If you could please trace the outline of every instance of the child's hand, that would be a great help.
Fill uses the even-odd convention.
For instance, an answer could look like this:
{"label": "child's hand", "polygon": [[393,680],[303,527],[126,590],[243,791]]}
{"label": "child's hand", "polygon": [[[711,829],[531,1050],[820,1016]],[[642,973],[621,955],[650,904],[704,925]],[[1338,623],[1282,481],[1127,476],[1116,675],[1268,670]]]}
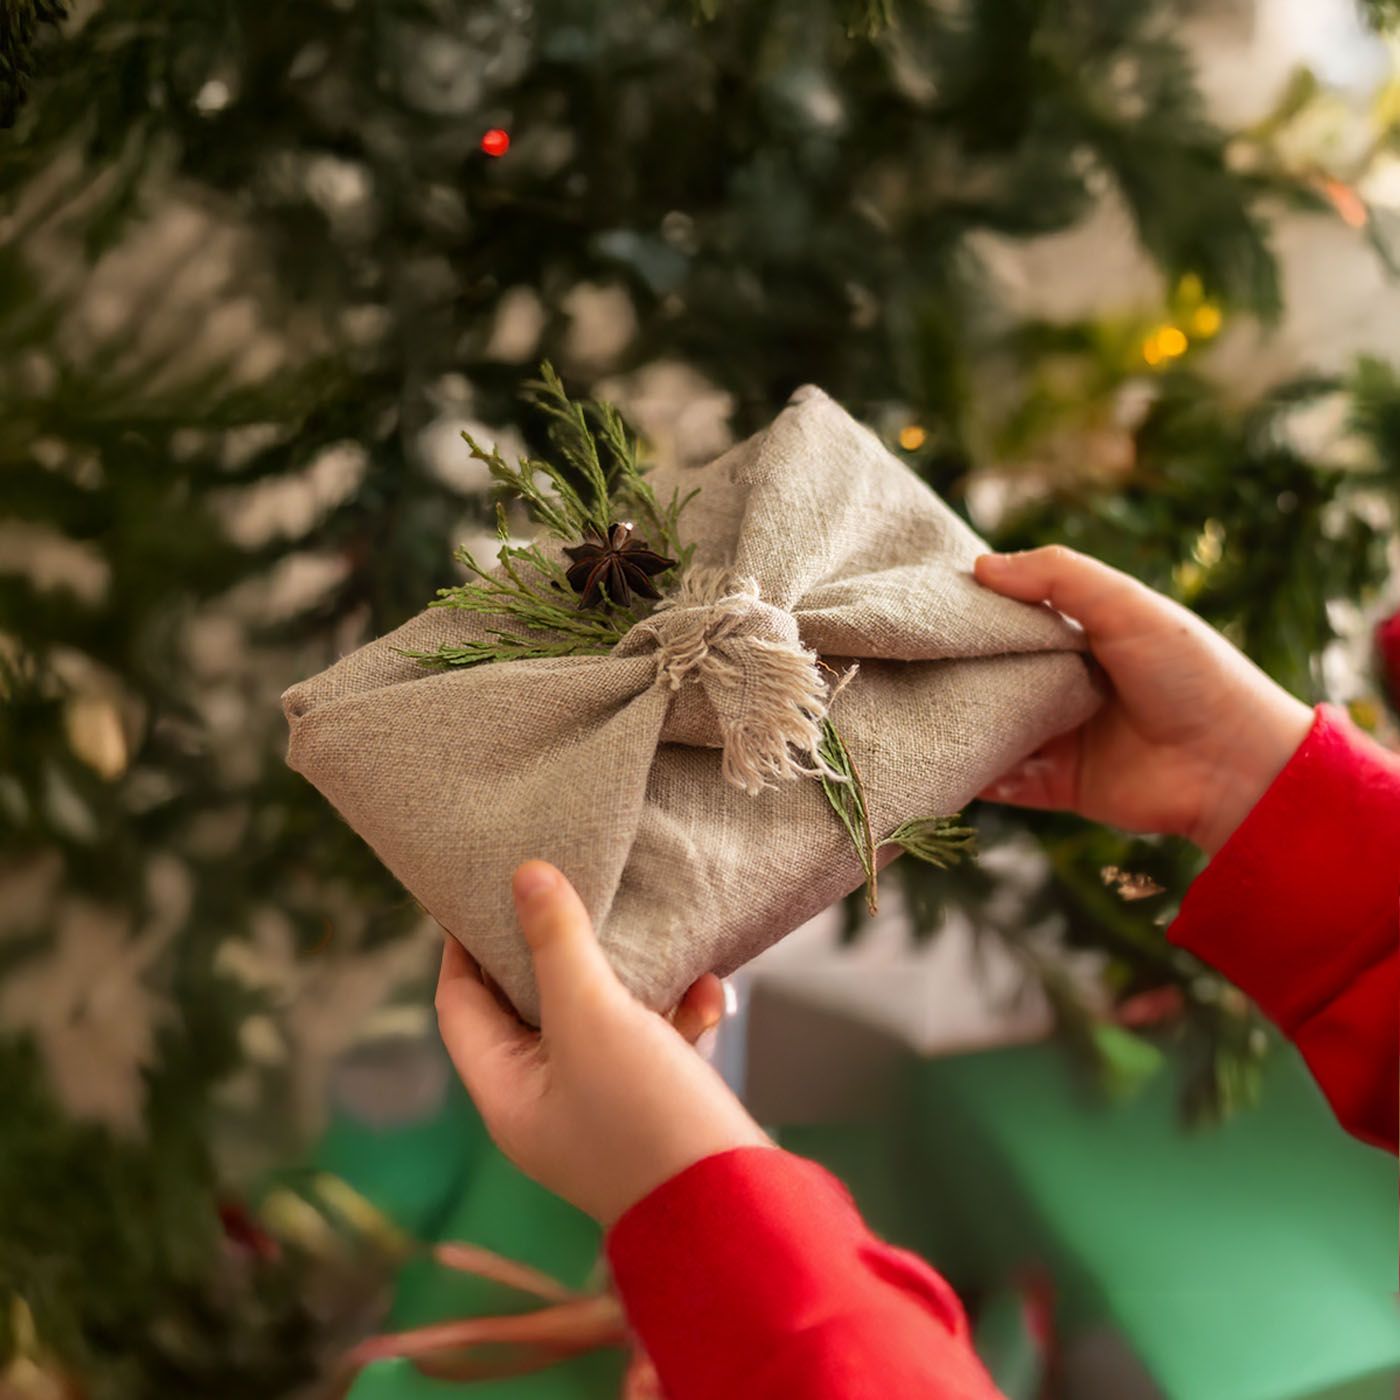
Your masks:
{"label": "child's hand", "polygon": [[1215,631],[1189,611],[1108,566],[1058,545],[1018,554],[981,556],[974,567],[979,584],[1025,602],[1047,602],[1083,626],[1092,652],[1112,682],[1113,692],[1104,707],[1078,730],[1056,738],[981,794],[987,799],[1027,806],[1073,810],[1087,818],[1134,831],[1184,835],[1213,855],[1245,817],[1308,733],[1312,711],[1273,682]]}
{"label": "child's hand", "polygon": [[773,1145],[718,1076],[687,1043],[719,1019],[723,999],[716,979],[702,977],[676,1011],[674,1026],[642,1006],[618,982],[597,943],[581,900],[561,873],[543,861],[528,861],[515,872],[514,889],[518,919],[532,953],[540,995],[541,1030],[523,1026],[486,987],[472,958],[451,938],[445,948],[436,1001],[440,1029],[451,1057],[498,1147],[523,1171],[607,1226],[658,1185],[704,1157],[738,1146]]}

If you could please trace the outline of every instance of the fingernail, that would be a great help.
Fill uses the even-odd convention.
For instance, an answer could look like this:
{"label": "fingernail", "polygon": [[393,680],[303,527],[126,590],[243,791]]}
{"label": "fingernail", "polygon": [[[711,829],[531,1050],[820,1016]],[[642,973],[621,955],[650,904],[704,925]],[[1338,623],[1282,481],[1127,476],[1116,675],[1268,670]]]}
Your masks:
{"label": "fingernail", "polygon": [[1024,771],[1006,775],[992,783],[986,790],[991,800],[1001,800],[1014,797],[1024,792],[1028,785],[1027,777]]}
{"label": "fingernail", "polygon": [[517,901],[523,903],[532,901],[553,888],[557,880],[558,876],[554,868],[544,861],[534,860],[525,863],[516,870],[513,881],[514,894]]}

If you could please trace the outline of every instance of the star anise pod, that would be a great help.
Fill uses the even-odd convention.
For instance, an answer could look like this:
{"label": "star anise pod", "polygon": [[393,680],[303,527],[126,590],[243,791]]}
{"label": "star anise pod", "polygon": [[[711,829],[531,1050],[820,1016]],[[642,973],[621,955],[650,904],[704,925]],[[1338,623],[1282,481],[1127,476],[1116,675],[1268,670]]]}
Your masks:
{"label": "star anise pod", "polygon": [[564,552],[572,562],[566,573],[569,585],[581,595],[579,607],[584,608],[598,605],[606,591],[607,600],[624,607],[632,594],[656,600],[660,595],[651,578],[678,562],[665,557],[632,536],[633,527],[630,522],[610,523],[604,535],[590,525],[581,544],[564,548]]}

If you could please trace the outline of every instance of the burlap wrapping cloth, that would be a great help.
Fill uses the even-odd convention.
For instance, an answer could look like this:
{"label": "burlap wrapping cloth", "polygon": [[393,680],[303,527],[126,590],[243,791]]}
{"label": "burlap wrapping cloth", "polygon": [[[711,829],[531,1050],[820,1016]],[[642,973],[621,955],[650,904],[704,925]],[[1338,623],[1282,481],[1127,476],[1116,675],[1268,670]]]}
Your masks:
{"label": "burlap wrapping cloth", "polygon": [[813,733],[836,676],[859,658],[858,672],[832,701],[831,714],[860,772],[876,839],[907,819],[956,813],[980,788],[1050,737],[1082,722],[1099,703],[1077,630],[1052,611],[1003,599],[976,585],[969,567],[985,546],[915,475],[818,388],[802,388],[772,425],[703,467],[656,470],[657,495],[702,488],[681,519],[682,538],[697,545],[691,570],[667,603],[630,631],[610,655],[507,662],[435,672],[398,653],[485,635],[479,616],[434,607],[286,693],[291,765],[311,780],[431,914],[465,945],[529,1021],[538,1017],[530,960],[513,917],[509,875],[520,861],[539,856],[557,864],[577,886],[620,979],[649,1006],[667,1009],[702,971],[727,973],[863,882],[860,860],[797,744]]}

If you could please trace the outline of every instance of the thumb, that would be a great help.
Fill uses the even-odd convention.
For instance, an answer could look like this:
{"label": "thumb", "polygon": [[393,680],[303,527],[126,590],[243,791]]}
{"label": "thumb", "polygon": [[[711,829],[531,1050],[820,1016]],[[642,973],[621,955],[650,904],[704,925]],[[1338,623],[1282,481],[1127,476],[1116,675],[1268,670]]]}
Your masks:
{"label": "thumb", "polygon": [[587,910],[573,886],[557,868],[541,859],[523,863],[514,873],[513,890],[518,921],[531,952],[540,999],[542,1027],[569,1014],[570,1010],[591,1002],[598,992],[620,987],[595,937]]}

